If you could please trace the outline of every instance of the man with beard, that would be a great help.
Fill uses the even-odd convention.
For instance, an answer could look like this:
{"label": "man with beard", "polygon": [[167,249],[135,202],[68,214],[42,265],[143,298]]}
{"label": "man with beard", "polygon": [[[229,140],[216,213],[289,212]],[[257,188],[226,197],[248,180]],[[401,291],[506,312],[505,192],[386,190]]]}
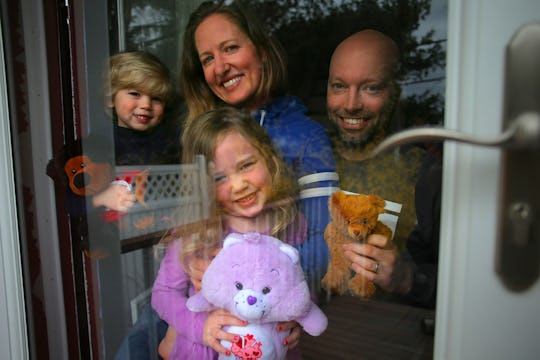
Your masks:
{"label": "man with beard", "polygon": [[[417,220],[415,205],[415,189],[421,173],[430,173],[429,167],[422,171],[427,153],[419,146],[403,146],[376,157],[371,157],[371,151],[388,136],[398,120],[399,110],[396,111],[400,92],[396,77],[399,63],[399,48],[389,36],[374,30],[363,30],[348,37],[337,46],[331,58],[327,88],[327,108],[329,119],[335,124],[336,134],[332,140],[342,190],[358,193],[375,194],[387,200],[403,204],[394,236],[395,249],[385,250],[366,244],[349,244],[344,250],[353,264],[351,269],[371,280],[389,293],[406,295],[406,300],[426,306],[432,306],[434,301],[438,247],[438,207],[434,212],[430,206],[440,200],[440,185],[429,180],[419,182],[422,189],[416,190],[429,198],[417,200],[416,205],[423,204],[418,214],[428,214],[428,220],[423,215]],[[427,276],[417,270],[422,267],[413,256],[418,251],[435,253],[435,259],[427,261],[434,264]],[[420,231],[431,235],[424,242],[428,249],[406,249],[410,244],[407,239]],[[424,184],[432,186],[433,190],[427,188]]]}

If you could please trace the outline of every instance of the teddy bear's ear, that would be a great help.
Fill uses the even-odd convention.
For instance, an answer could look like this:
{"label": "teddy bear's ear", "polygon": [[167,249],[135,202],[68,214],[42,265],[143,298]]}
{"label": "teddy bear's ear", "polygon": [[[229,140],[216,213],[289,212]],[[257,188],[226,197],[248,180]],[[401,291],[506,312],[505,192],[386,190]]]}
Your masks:
{"label": "teddy bear's ear", "polygon": [[332,194],[329,200],[329,206],[332,207],[339,207],[340,203],[342,202],[346,195],[345,193],[341,191],[337,191]]}
{"label": "teddy bear's ear", "polygon": [[375,195],[369,195],[369,200],[373,205],[379,209],[379,211],[384,212],[384,207],[385,209],[386,204],[385,200],[380,197],[381,196]]}
{"label": "teddy bear's ear", "polygon": [[66,161],[73,157],[77,156],[81,154],[81,143],[80,139],[75,141],[64,145],[55,153],[53,158],[49,160],[46,169],[46,173],[54,182],[58,183],[63,187],[68,188],[69,180],[65,173],[64,168]]}
{"label": "teddy bear's ear", "polygon": [[280,250],[288,256],[291,260],[293,264],[297,264],[299,260],[299,252],[293,247],[287,244],[284,243],[279,246]]}
{"label": "teddy bear's ear", "polygon": [[227,248],[235,244],[242,242],[242,239],[239,237],[235,236],[235,234],[229,234],[225,239],[223,245],[223,249]]}

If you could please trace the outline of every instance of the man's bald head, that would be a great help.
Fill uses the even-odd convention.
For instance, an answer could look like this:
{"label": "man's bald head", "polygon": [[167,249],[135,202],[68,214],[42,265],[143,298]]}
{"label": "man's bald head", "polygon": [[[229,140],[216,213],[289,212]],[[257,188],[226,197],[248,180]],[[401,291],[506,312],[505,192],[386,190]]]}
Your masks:
{"label": "man's bald head", "polygon": [[396,79],[397,69],[399,62],[399,48],[391,38],[381,32],[373,30],[363,30],[348,37],[337,46],[332,56],[330,64],[327,91],[327,108],[329,117],[336,125],[343,140],[350,144],[366,146],[374,137],[389,121],[399,94],[399,89]]}
{"label": "man's bald head", "polygon": [[332,71],[332,67],[335,63],[340,61],[344,57],[350,57],[362,59],[374,59],[385,67],[387,75],[392,78],[396,77],[396,72],[399,62],[400,52],[396,42],[384,33],[371,29],[367,29],[358,32],[344,39],[335,49],[330,62],[330,72]]}

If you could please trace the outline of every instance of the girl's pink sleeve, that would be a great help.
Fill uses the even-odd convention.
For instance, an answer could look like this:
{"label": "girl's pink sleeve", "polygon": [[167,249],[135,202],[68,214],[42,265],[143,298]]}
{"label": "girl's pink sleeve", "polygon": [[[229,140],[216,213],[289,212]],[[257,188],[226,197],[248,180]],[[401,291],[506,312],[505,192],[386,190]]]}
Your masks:
{"label": "girl's pink sleeve", "polygon": [[160,317],[177,331],[178,335],[183,336],[194,342],[203,344],[203,331],[204,323],[208,315],[207,311],[196,313],[189,310],[186,306],[186,301],[189,296],[190,282],[180,263],[179,257],[181,246],[180,240],[169,244],[164,257],[161,262],[157,277],[154,283],[152,291],[152,306],[156,311]]}

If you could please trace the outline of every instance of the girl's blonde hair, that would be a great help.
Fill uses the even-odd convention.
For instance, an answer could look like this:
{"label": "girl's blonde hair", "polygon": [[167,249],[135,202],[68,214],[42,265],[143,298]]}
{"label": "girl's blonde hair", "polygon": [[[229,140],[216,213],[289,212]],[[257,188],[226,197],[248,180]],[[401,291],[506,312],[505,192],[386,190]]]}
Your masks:
{"label": "girl's blonde hair", "polygon": [[121,90],[130,89],[134,89],[150,96],[158,98],[166,104],[172,99],[172,84],[169,69],[155,56],[147,52],[141,51],[131,51],[129,52],[124,52],[113,55],[108,59],[108,65],[104,74],[104,94],[106,103],[113,102],[115,95]]}
{"label": "girl's blonde hair", "polygon": [[[296,218],[297,212],[295,204],[296,184],[287,167],[277,154],[267,133],[247,112],[230,107],[223,107],[203,113],[186,126],[182,139],[183,147],[183,163],[191,163],[196,155],[203,155],[208,165],[213,162],[216,146],[221,139],[231,133],[236,132],[249,142],[260,153],[271,176],[273,190],[265,211],[270,211],[272,215],[273,225],[269,235],[285,240],[287,228]],[[192,227],[181,227],[181,233],[177,233],[176,237],[183,239],[182,263],[187,272],[190,256],[202,257],[217,248],[221,248],[223,230],[219,207],[214,206],[210,219],[199,222]],[[211,187],[216,188],[211,174],[212,170],[209,165]]]}

